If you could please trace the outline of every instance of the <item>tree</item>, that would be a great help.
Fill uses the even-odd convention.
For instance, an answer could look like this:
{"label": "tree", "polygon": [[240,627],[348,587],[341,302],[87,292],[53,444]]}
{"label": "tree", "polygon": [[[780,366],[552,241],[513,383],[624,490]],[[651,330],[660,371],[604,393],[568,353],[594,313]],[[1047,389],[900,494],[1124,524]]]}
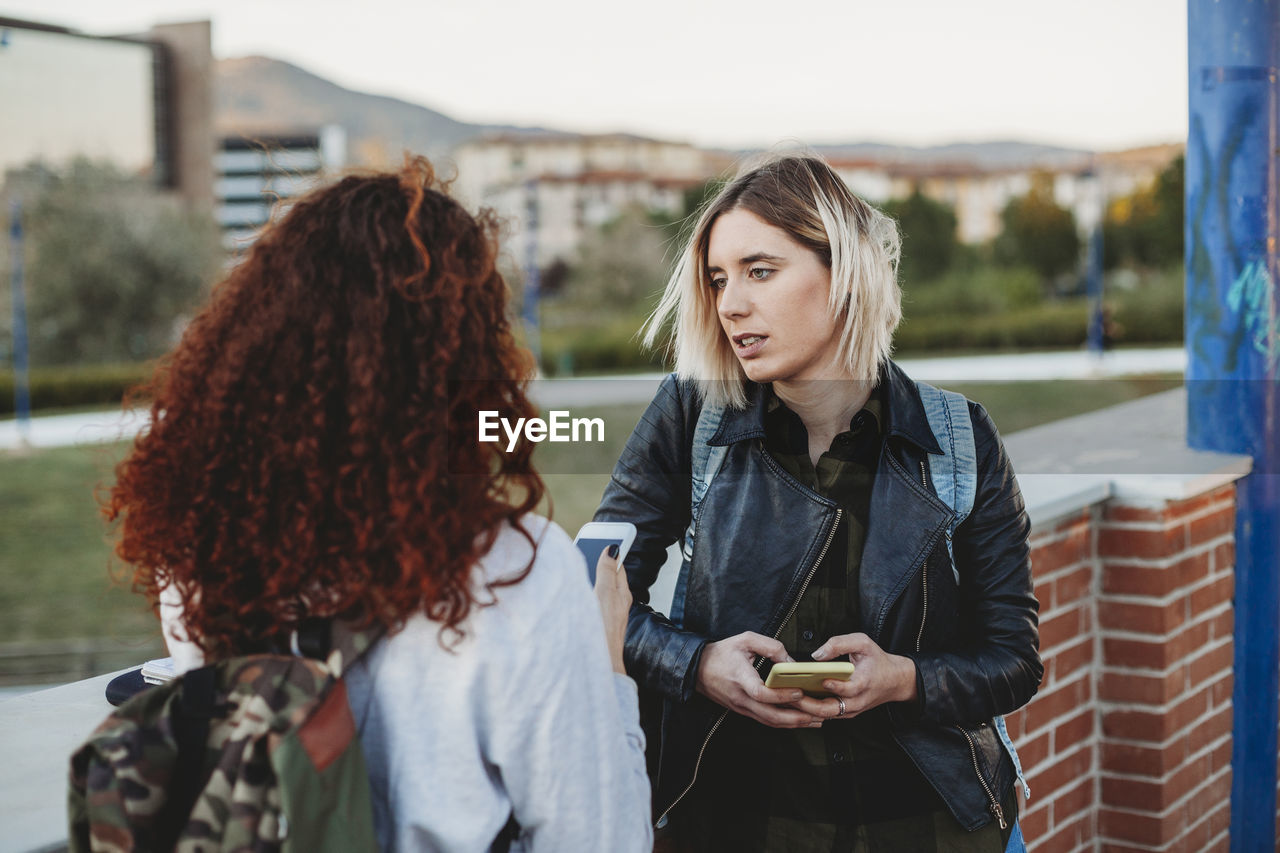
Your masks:
{"label": "tree", "polygon": [[143,181],[127,177],[110,166],[77,159],[66,171],[54,172],[41,168],[29,169],[15,181],[31,188],[26,198],[28,324],[32,361],[38,364],[140,360],[160,355],[172,344],[185,312],[191,309],[218,270],[222,256],[216,226],[210,215],[187,211],[177,199],[163,196]]}
{"label": "tree", "polygon": [[1075,269],[1079,259],[1080,241],[1074,216],[1071,211],[1058,205],[1053,198],[1051,175],[1037,175],[1029,193],[1009,202],[1001,213],[1002,232],[996,239],[996,257],[1007,265],[1026,265],[1038,272],[1046,283],[1051,283],[1057,276]]}
{"label": "tree", "polygon": [[905,282],[917,282],[935,279],[950,269],[956,257],[958,242],[956,235],[957,219],[951,206],[928,198],[916,187],[908,198],[888,201],[883,207],[884,212],[897,220],[902,237],[902,255],[900,263],[900,279]]}
{"label": "tree", "polygon": [[1184,186],[1185,158],[1179,156],[1161,171],[1152,184],[1129,195],[1113,199],[1108,206],[1103,225],[1105,267],[1109,269],[1121,266],[1134,267],[1165,267],[1181,263],[1184,252]]}
{"label": "tree", "polygon": [[587,234],[579,248],[579,261],[571,267],[564,289],[564,299],[574,308],[590,312],[605,308],[611,313],[646,311],[665,283],[671,248],[666,242],[664,229],[654,223],[651,216],[641,209],[629,208],[613,220]]}

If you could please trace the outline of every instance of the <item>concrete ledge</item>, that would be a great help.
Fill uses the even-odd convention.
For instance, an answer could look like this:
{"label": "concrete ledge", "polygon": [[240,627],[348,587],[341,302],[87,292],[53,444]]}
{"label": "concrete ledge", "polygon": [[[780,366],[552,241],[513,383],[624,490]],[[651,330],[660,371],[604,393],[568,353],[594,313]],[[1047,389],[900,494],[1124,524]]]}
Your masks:
{"label": "concrete ledge", "polygon": [[1033,524],[1041,524],[1111,497],[1138,504],[1188,499],[1239,479],[1251,472],[1252,460],[1246,456],[1194,450],[1186,446],[1186,389],[1175,389],[1086,414],[1023,430],[1003,438],[1024,493]]}
{"label": "concrete ledge", "polygon": [[70,756],[112,709],[105,697],[106,686],[119,672],[101,676],[0,701],[0,780],[0,853],[22,853],[64,849],[66,844],[66,798]]}

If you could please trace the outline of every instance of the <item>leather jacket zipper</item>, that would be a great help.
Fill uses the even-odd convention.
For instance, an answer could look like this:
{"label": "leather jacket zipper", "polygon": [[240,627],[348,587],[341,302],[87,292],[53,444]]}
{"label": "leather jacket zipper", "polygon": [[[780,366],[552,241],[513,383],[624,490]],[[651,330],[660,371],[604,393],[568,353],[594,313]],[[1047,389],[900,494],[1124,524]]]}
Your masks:
{"label": "leather jacket zipper", "polygon": [[[989,810],[997,820],[1001,830],[1007,829],[1007,823],[1004,817],[1002,808],[981,772],[978,760],[976,746],[970,734],[962,726],[954,726],[965,738],[969,746],[973,768],[978,779],[989,799]],[[922,587],[923,599],[921,620],[916,643],[916,653],[920,652],[925,624],[927,617],[928,590],[927,581],[927,559],[922,565]],[[925,463],[920,461],[921,484],[927,488],[927,483]]]}
{"label": "leather jacket zipper", "polygon": [[997,820],[1001,830],[1005,830],[1008,826],[1001,806],[981,772],[978,760],[976,746],[970,734],[961,725],[954,726],[965,738],[969,746],[974,771],[989,799],[989,810]]}
{"label": "leather jacket zipper", "polygon": [[[844,510],[837,508],[835,520],[828,533],[821,551],[809,569],[798,594],[793,601],[786,615],[774,633],[772,639],[776,640],[795,612],[815,573],[828,551]],[[664,811],[655,822],[655,826],[661,826],[669,814],[688,793],[695,783],[709,741],[727,717],[729,710],[725,709],[708,732],[699,751],[692,777],[688,785]],[[761,657],[754,665],[757,672],[761,670],[767,658]]]}

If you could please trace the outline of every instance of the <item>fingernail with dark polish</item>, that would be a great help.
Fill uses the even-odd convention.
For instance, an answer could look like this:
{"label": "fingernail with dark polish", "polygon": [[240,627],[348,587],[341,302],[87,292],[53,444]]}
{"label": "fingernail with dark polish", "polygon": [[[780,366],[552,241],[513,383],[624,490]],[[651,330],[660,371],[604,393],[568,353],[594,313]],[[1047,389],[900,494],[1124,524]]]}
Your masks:
{"label": "fingernail with dark polish", "polygon": [[607,549],[607,553],[610,558],[617,559],[619,552],[619,548],[618,544],[610,544]]}

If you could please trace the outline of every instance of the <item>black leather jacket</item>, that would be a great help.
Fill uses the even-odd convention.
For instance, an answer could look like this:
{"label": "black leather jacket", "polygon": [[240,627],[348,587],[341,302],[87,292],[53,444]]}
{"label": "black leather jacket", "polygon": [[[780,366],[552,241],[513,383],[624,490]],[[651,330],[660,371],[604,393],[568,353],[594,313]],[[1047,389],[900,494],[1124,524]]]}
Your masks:
{"label": "black leather jacket", "polygon": [[[971,515],[957,528],[953,546],[961,577],[955,584],[943,536],[952,511],[937,497],[926,475],[928,452],[940,453],[914,383],[891,361],[881,371],[886,407],[884,442],[875,479],[860,578],[860,612],[866,615],[865,632],[887,652],[911,657],[917,666],[920,701],[889,706],[895,737],[966,829],[976,829],[992,820],[1014,781],[1013,768],[989,720],[1023,706],[1034,694],[1044,672],[1038,652],[1038,604],[1032,592],[1028,540],[1030,526],[1010,463],[991,419],[979,405],[970,403],[978,462],[977,494]],[[695,691],[698,664],[705,644],[747,631],[775,637],[794,609],[836,526],[838,507],[793,479],[764,451],[763,389],[749,383],[746,409],[727,409],[711,445],[729,445],[725,460],[706,497],[698,529],[681,628],[648,606],[648,591],[666,559],[666,547],[682,539],[690,520],[691,442],[702,402],[696,388],[671,376],[665,380],[625,446],[595,519],[628,520],[639,529],[625,564],[634,601],[627,630],[625,663],[649,699],[661,696],[661,733],[649,722],[655,817],[662,818],[692,784],[703,749],[727,711]]]}

